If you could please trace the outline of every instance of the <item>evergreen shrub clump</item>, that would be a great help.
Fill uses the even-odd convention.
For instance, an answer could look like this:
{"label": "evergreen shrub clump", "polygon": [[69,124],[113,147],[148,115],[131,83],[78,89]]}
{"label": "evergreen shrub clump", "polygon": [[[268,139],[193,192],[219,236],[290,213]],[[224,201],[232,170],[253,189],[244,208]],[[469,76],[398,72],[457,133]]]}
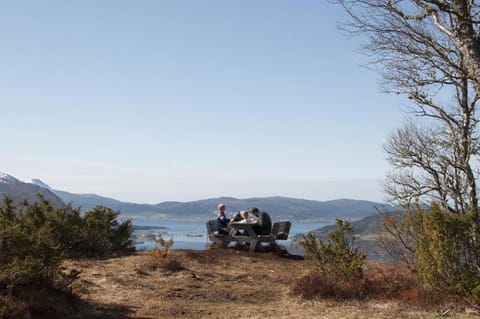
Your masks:
{"label": "evergreen shrub clump", "polygon": [[336,229],[329,234],[326,242],[319,241],[311,232],[304,237],[301,243],[305,250],[305,260],[310,269],[310,273],[298,279],[292,286],[292,293],[296,295],[300,295],[305,298],[311,298],[317,296],[325,297],[346,298],[360,297],[364,296],[365,290],[365,280],[363,270],[364,261],[366,256],[360,253],[354,246],[355,239],[352,228],[349,222],[345,222],[341,220],[337,220],[336,225]]}
{"label": "evergreen shrub clump", "polygon": [[432,203],[429,208],[417,206],[411,208],[401,215],[383,217],[384,235],[382,239],[382,244],[392,257],[404,262],[415,273],[419,276],[425,289],[435,293],[444,293],[460,296],[475,304],[480,304],[480,233],[478,212],[474,209],[463,214],[443,209],[436,203]]}
{"label": "evergreen shrub clump", "polygon": [[441,210],[437,205],[432,205],[431,209],[424,213],[416,249],[416,269],[426,286],[433,289],[463,295],[475,303],[480,303],[480,234],[476,221],[478,217],[476,211],[465,214],[459,214]]}
{"label": "evergreen shrub clump", "polygon": [[66,271],[61,265],[65,257],[75,257],[106,256],[133,250],[130,238],[133,228],[130,220],[120,223],[116,221],[119,213],[100,205],[82,216],[79,210],[69,205],[57,209],[40,196],[38,201],[31,204],[26,202],[16,208],[11,199],[5,198],[0,208],[0,318],[18,318],[29,317],[34,313],[49,317],[70,317],[72,310],[65,306],[61,296],[72,296],[70,286],[78,278],[79,272],[75,270]]}

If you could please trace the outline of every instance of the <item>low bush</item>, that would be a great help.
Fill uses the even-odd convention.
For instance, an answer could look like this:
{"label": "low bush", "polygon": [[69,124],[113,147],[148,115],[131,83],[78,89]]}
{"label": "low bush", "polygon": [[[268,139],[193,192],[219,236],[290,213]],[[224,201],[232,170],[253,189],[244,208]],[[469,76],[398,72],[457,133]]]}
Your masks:
{"label": "low bush", "polygon": [[323,273],[317,272],[311,272],[295,280],[292,285],[291,289],[291,293],[306,299],[311,299],[319,297],[326,298],[342,299],[363,298],[366,294],[366,287],[365,280],[356,280],[344,281],[346,280],[337,281],[324,275]]}
{"label": "low bush", "polygon": [[154,249],[149,252],[149,256],[147,261],[144,266],[145,270],[154,271],[158,269],[161,269],[168,272],[175,272],[183,270],[184,268],[178,260],[170,252],[170,248],[174,243],[173,239],[165,240],[161,236],[155,241],[155,245]]}
{"label": "low bush", "polygon": [[305,299],[324,298],[341,299],[360,299],[393,300],[410,306],[422,308],[458,306],[466,302],[461,296],[442,291],[429,289],[424,286],[420,277],[405,266],[396,262],[384,262],[370,261],[368,265],[364,267],[364,278],[358,281],[342,282],[337,282],[330,280],[318,272],[310,272],[296,279],[291,286],[291,294]]}
{"label": "low bush", "polygon": [[166,272],[170,272],[171,273],[180,271],[184,269],[184,268],[179,260],[173,256],[169,256],[161,259],[151,259],[145,264],[145,268],[150,271],[155,271],[159,269],[160,269]]}
{"label": "low bush", "polygon": [[[295,280],[291,287],[291,293],[306,299],[310,299],[319,297],[339,299],[362,298],[385,300],[394,300],[415,306],[428,307],[464,302],[462,295],[451,289],[434,289],[430,286],[424,285],[426,273],[416,273],[410,264],[396,262],[385,262],[373,261],[365,262],[365,256],[353,248],[354,240],[353,232],[349,224],[338,220],[336,229],[330,233],[326,242],[319,241],[313,234],[305,235],[302,244],[305,249],[305,261],[308,269],[308,273]],[[439,284],[449,283],[441,280],[443,271],[448,273],[447,269],[443,267],[447,261],[457,261],[459,250],[449,250],[449,247],[463,247],[457,242],[465,234],[473,234],[468,231],[468,222],[464,223],[455,222],[456,227],[450,227],[457,233],[442,237],[433,225],[437,225],[446,218],[463,219],[468,219],[468,217],[450,216],[444,215],[438,216],[434,215],[426,215],[421,218],[411,219],[422,225],[429,230],[428,234],[420,233],[417,237],[425,241],[420,243],[427,246],[418,248],[425,253],[419,256],[420,260],[428,265],[435,265],[436,268],[429,267],[428,276],[439,279]],[[435,248],[436,255],[431,255],[433,250],[427,251],[425,247]],[[460,276],[457,285],[462,288],[462,281]],[[459,226],[465,224],[465,229]],[[449,237],[449,243],[444,242]],[[432,236],[436,238],[434,242]]]}
{"label": "low bush", "polygon": [[84,214],[80,221],[80,227],[77,226],[79,231],[78,236],[78,244],[75,251],[71,252],[83,256],[104,256],[108,255],[119,254],[133,250],[132,242],[130,238],[133,231],[133,226],[130,220],[119,223],[117,220],[119,213],[109,208],[101,206],[98,206]]}
{"label": "low bush", "polygon": [[29,308],[27,303],[21,299],[14,296],[2,293],[0,296],[0,318],[7,319],[19,319],[28,318],[29,313],[28,308]]}
{"label": "low bush", "polygon": [[423,282],[419,275],[411,270],[404,264],[397,262],[372,262],[364,271],[367,284],[367,289],[366,293],[368,298],[383,300],[395,300],[409,305],[423,308],[427,308],[440,306],[464,304],[465,300],[460,295],[450,293],[447,291],[442,291],[430,289],[424,286]]}
{"label": "low bush", "polygon": [[0,207],[0,290],[7,291],[15,291],[17,287],[29,286],[35,283],[49,282],[56,285],[61,271],[60,264],[63,258],[63,252],[60,246],[55,240],[55,224],[50,222],[48,212],[52,209],[48,202],[44,201],[30,205],[25,205],[25,211],[16,212],[11,200],[6,199],[2,207]]}
{"label": "low bush", "polygon": [[299,279],[294,284],[292,288],[292,293],[303,297],[310,298],[315,295],[342,298],[363,297],[365,293],[365,281],[363,271],[363,267],[365,256],[358,251],[354,246],[355,238],[350,224],[341,220],[337,220],[336,229],[329,234],[326,242],[319,241],[311,232],[304,237],[301,243],[305,251],[305,260],[310,270],[309,274]]}
{"label": "low bush", "polygon": [[46,200],[40,196],[38,201],[31,204],[26,202],[15,208],[11,199],[5,198],[0,208],[0,318],[29,318],[33,312],[42,317],[68,317],[72,314],[64,302],[55,302],[64,298],[68,300],[72,299],[71,286],[80,273],[74,269],[67,272],[61,266],[65,257],[78,256],[78,257],[116,254],[132,249],[130,238],[132,226],[130,221],[119,223],[115,220],[119,213],[100,206],[82,216],[79,211],[70,205],[60,208],[55,208]]}
{"label": "low bush", "polygon": [[432,205],[431,209],[425,214],[423,226],[416,249],[416,268],[424,283],[430,288],[441,291],[447,291],[451,293],[463,295],[476,303],[480,303],[480,234],[476,226],[477,212],[462,215],[441,210],[438,206]]}
{"label": "low bush", "polygon": [[406,291],[409,291],[413,289],[418,291],[421,283],[417,275],[402,265],[396,262],[378,262],[365,268],[364,273],[367,284],[367,295],[371,298],[401,299]]}
{"label": "low bush", "polygon": [[418,274],[425,288],[430,290],[434,293],[441,294],[446,293],[463,296],[474,304],[480,304],[480,250],[480,233],[478,223],[478,214],[476,210],[462,214],[443,210],[433,202],[429,208],[414,206],[404,213],[393,216],[384,215],[383,224],[385,233],[381,241],[384,246],[391,256],[406,263],[408,267]]}

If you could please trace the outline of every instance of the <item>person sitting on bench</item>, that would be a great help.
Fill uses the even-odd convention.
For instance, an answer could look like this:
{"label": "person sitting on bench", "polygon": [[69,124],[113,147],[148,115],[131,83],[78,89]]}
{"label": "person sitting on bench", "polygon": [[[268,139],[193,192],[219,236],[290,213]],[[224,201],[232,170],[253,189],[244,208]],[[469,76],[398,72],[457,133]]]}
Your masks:
{"label": "person sitting on bench", "polygon": [[248,223],[248,212],[244,210],[240,211],[238,211],[238,212],[234,214],[231,220],[231,222],[246,223]]}
{"label": "person sitting on bench", "polygon": [[250,213],[256,217],[258,218],[251,224],[255,224],[252,227],[253,231],[258,235],[270,235],[272,228],[272,224],[270,216],[265,212],[260,212],[258,208],[254,207],[250,209]]}
{"label": "person sitting on bench", "polygon": [[218,230],[219,234],[228,234],[230,230],[230,224],[229,226],[230,220],[225,216],[225,212],[226,206],[222,203],[218,205],[217,209],[217,216]]}

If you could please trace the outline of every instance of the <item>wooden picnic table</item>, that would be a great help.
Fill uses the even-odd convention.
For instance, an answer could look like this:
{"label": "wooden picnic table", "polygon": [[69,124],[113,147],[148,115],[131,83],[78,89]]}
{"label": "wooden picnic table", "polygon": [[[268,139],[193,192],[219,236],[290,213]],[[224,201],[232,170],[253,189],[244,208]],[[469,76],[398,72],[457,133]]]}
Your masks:
{"label": "wooden picnic table", "polygon": [[257,235],[253,229],[254,223],[244,223],[234,222],[230,223],[230,229],[227,235],[218,233],[218,224],[216,220],[211,220],[206,223],[209,239],[220,244],[225,248],[232,242],[235,242],[241,244],[249,243],[249,252],[255,252],[262,243],[268,243],[272,248],[276,248],[276,240],[287,240],[291,224],[291,222],[287,221],[276,222],[272,226],[272,230],[271,234],[265,235]]}
{"label": "wooden picnic table", "polygon": [[275,239],[270,235],[257,235],[252,227],[256,224],[254,223],[242,223],[234,222],[230,224],[231,228],[229,234],[232,237],[239,243],[242,244],[249,243],[249,251],[253,252],[257,249],[257,245],[258,245],[262,242],[267,242],[271,244],[271,245],[275,245]]}

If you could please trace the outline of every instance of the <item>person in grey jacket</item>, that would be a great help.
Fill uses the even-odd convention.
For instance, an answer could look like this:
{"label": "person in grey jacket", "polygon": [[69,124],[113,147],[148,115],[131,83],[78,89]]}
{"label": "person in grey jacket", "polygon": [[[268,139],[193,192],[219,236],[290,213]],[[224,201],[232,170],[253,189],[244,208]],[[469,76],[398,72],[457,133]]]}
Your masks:
{"label": "person in grey jacket", "polygon": [[265,212],[264,211],[260,212],[258,208],[254,207],[250,209],[250,214],[251,214],[258,218],[252,223],[254,224],[252,228],[257,235],[269,235],[271,232],[272,228],[272,224],[270,216]]}

